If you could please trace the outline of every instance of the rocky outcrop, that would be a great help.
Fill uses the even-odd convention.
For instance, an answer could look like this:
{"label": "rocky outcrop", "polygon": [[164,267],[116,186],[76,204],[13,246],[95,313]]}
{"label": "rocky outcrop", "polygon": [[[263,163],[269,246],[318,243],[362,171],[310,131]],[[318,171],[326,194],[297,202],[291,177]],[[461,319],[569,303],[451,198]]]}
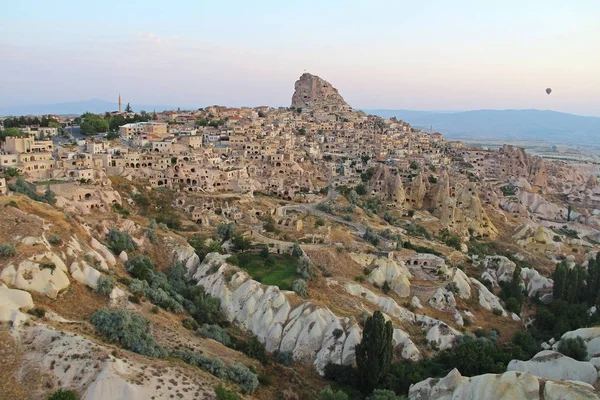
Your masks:
{"label": "rocky outcrop", "polygon": [[412,276],[406,267],[401,263],[397,263],[393,260],[383,257],[379,257],[372,264],[374,267],[369,275],[368,281],[381,287],[387,282],[390,288],[401,297],[408,297],[410,294],[410,282],[409,280]]}
{"label": "rocky outcrop", "polygon": [[420,314],[414,313],[398,305],[396,301],[389,297],[385,296],[379,296],[371,291],[358,284],[348,283],[343,286],[346,292],[354,296],[359,297],[377,306],[388,315],[402,321],[416,325],[426,332],[426,337],[429,342],[433,342],[438,348],[443,349],[451,347],[457,338],[462,335],[458,331],[439,320]]}
{"label": "rocky outcrop", "polygon": [[[574,339],[580,337],[584,340],[587,350],[587,359],[591,359],[595,358],[600,357],[600,327],[592,327],[588,328],[582,328],[572,331],[566,332],[560,339]],[[552,346],[555,350],[558,348],[559,342],[557,342]]]}
{"label": "rocky outcrop", "polygon": [[498,232],[496,228],[492,223],[484,209],[477,193],[476,186],[471,182],[463,187],[458,196],[456,202],[456,206],[453,211],[452,224],[454,230],[462,232],[462,236],[469,236],[471,231],[477,236],[493,238],[497,236]]}
{"label": "rocky outcrop", "polygon": [[452,218],[455,202],[450,195],[450,180],[447,171],[443,169],[440,173],[437,184],[432,189],[431,205],[434,210],[434,215],[439,219],[441,224],[445,227],[449,227],[452,222]]}
{"label": "rocky outcrop", "polygon": [[456,307],[456,301],[454,297],[453,293],[444,288],[439,288],[437,289],[427,303],[433,308],[439,310],[443,310],[447,308],[452,308]]}
{"label": "rocky outcrop", "polygon": [[562,241],[555,241],[554,238],[557,235],[549,229],[541,225],[538,225],[529,221],[521,226],[515,234],[513,238],[517,244],[527,249],[548,253],[555,253],[561,250],[562,246]]}
{"label": "rocky outcrop", "polygon": [[59,266],[53,263],[45,263],[41,264],[30,260],[21,261],[18,265],[10,264],[4,269],[0,275],[0,279],[5,283],[19,289],[36,292],[46,295],[51,298],[56,298],[59,292],[65,289],[69,286],[70,282],[66,274],[66,266],[64,270]]}
{"label": "rocky outcrop", "polygon": [[[22,333],[23,351],[23,360],[20,373],[22,377],[36,375],[44,384],[28,386],[28,394],[33,398],[46,398],[58,388],[74,390],[82,399],[93,400],[113,400],[117,399],[144,400],[154,398],[173,398],[177,387],[179,399],[196,399],[199,393],[213,393],[214,379],[201,370],[194,371],[195,379],[186,369],[179,366],[157,365],[155,360],[147,364],[143,357],[130,357],[127,352],[119,351],[119,358],[115,357],[113,348],[100,345],[78,334],[55,330],[44,325],[36,325],[28,328]],[[169,386],[163,383],[169,381]]]}
{"label": "rocky outcrop", "polygon": [[438,379],[434,378],[427,379],[411,386],[409,392],[409,400],[473,400],[477,399],[500,400],[514,400],[518,399],[539,400],[584,400],[599,399],[593,387],[584,383],[574,382],[562,382],[548,381],[528,373],[521,373],[514,371],[509,371],[502,374],[488,374],[471,377],[463,377],[458,370],[454,368],[446,377]]}
{"label": "rocky outcrop", "polygon": [[549,202],[541,195],[537,193],[532,193],[524,191],[519,191],[517,198],[521,204],[525,207],[532,213],[544,219],[558,221],[562,221],[566,220],[567,209]]}
{"label": "rocky outcrop", "polygon": [[249,278],[247,274],[226,262],[227,257],[216,253],[211,253],[205,259],[203,264],[193,271],[193,278],[204,287],[207,293],[220,298],[222,310],[227,319],[256,335],[261,342],[265,343],[267,351],[291,352],[296,360],[313,362],[317,370],[321,372],[327,363],[350,364],[354,359],[354,347],[361,339],[361,328],[354,319],[337,317],[328,308],[316,306],[309,302],[303,302],[294,307],[285,293],[275,286],[265,286]]}
{"label": "rocky outcrop", "polygon": [[559,381],[580,381],[592,385],[598,380],[598,373],[595,367],[589,362],[575,360],[560,353],[549,350],[543,350],[535,355],[531,360],[527,361],[513,360],[508,364],[507,369],[509,371],[528,372],[539,377],[551,379]]}
{"label": "rocky outcrop", "polygon": [[425,196],[427,193],[427,188],[424,177],[421,171],[411,182],[409,187],[409,191],[407,197],[407,203],[412,209],[419,210],[423,208],[423,203]]}
{"label": "rocky outcrop", "polygon": [[507,317],[508,315],[502,306],[499,298],[492,293],[480,282],[476,278],[471,278],[471,282],[479,291],[479,304],[484,308],[491,311],[496,310],[500,310],[502,316]]}
{"label": "rocky outcrop", "polygon": [[508,282],[512,280],[514,272],[516,268],[516,264],[504,256],[486,256],[483,261],[484,272],[481,276],[482,280],[487,280],[491,283],[493,287],[499,287],[500,282]]}
{"label": "rocky outcrop", "polygon": [[14,328],[30,318],[25,312],[35,307],[31,296],[28,292],[21,290],[7,288],[4,284],[0,284],[0,322],[10,322]]}
{"label": "rocky outcrop", "polygon": [[315,75],[308,73],[303,73],[295,84],[295,90],[292,98],[291,107],[329,112],[348,111],[352,109],[349,106],[338,92],[330,83]]}
{"label": "rocky outcrop", "polygon": [[406,201],[406,195],[400,175],[396,175],[392,174],[387,166],[383,164],[380,164],[375,171],[368,184],[368,189],[370,193],[385,201],[393,203],[399,207],[403,207]]}

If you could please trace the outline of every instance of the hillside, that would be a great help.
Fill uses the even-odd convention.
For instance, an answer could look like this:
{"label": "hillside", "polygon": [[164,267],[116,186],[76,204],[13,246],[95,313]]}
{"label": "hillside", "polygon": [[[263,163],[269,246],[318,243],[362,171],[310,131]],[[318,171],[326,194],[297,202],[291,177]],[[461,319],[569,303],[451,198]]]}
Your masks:
{"label": "hillside", "polygon": [[487,139],[511,141],[538,141],[554,144],[562,143],[599,146],[600,140],[600,118],[581,116],[553,111],[539,110],[479,110],[459,112],[437,112],[402,110],[365,110],[366,112],[386,118],[394,117],[408,122],[412,125],[427,130],[432,126],[434,131],[438,131],[451,138],[474,139]]}

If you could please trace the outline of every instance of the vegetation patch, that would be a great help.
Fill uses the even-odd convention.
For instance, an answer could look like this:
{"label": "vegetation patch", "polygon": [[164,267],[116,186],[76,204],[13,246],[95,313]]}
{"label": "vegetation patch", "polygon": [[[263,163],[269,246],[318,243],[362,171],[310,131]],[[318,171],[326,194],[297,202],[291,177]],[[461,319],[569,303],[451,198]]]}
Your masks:
{"label": "vegetation patch", "polygon": [[292,286],[297,275],[298,259],[290,255],[285,255],[269,254],[269,259],[273,259],[272,263],[267,261],[261,254],[243,253],[236,254],[237,260],[236,264],[250,275],[254,279],[266,285],[278,286],[281,290],[292,290]]}

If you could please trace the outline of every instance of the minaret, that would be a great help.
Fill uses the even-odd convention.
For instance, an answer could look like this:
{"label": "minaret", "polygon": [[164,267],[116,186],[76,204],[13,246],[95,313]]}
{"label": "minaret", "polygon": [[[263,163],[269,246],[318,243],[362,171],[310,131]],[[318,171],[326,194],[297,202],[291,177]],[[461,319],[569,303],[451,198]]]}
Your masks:
{"label": "minaret", "polygon": [[119,114],[122,113],[122,103],[120,94],[119,93],[118,102],[118,110]]}

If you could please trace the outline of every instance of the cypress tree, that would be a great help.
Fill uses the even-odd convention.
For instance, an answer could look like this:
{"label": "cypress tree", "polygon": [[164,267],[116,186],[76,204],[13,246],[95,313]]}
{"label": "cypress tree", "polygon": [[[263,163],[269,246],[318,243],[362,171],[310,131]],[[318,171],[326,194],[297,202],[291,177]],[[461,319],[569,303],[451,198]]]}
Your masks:
{"label": "cypress tree", "polygon": [[553,301],[564,299],[566,293],[567,277],[568,273],[566,263],[565,261],[561,261],[556,267],[553,278],[554,278],[553,295]]}
{"label": "cypress tree", "polygon": [[358,371],[361,378],[362,389],[366,392],[371,392],[386,375],[390,367],[393,356],[393,346],[392,342],[393,334],[393,329],[391,321],[386,321],[381,311],[376,311],[373,315],[367,319],[363,332],[363,336],[362,340],[356,347],[356,356]]}
{"label": "cypress tree", "polygon": [[600,280],[600,251],[596,256],[596,261],[591,257],[588,264],[587,295],[587,299],[588,305],[596,304],[597,299]]}

